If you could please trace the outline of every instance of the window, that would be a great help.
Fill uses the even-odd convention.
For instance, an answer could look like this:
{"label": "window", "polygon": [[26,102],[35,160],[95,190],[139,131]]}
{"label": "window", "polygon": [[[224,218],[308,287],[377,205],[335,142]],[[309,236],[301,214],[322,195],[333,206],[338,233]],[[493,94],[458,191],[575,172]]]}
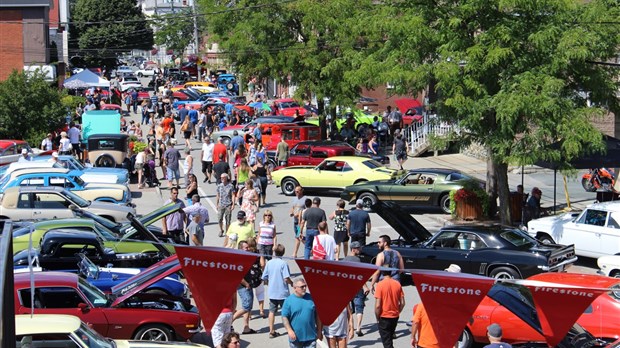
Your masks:
{"label": "window", "polygon": [[19,186],[44,186],[44,179],[42,178],[25,178],[20,181],[19,182]]}
{"label": "window", "polygon": [[42,334],[24,335],[20,335],[16,336],[16,347],[19,348],[49,347],[50,348],[79,348],[80,346],[73,341],[69,334],[65,333],[56,333],[52,334]]}
{"label": "window", "polygon": [[458,233],[456,232],[443,232],[434,240],[432,245],[436,247],[457,248],[461,247],[460,246],[457,237]]}
{"label": "window", "polygon": [[607,225],[608,228],[620,229],[620,222],[619,224],[620,218],[620,213],[618,213],[612,212],[609,217],[609,219]]}
{"label": "window", "polygon": [[[34,298],[34,308],[78,308],[79,303],[86,303],[76,289],[68,287],[43,287],[35,289]],[[32,308],[31,303],[31,293],[30,288],[19,290],[21,304],[27,308]]]}
{"label": "window", "polygon": [[311,153],[311,157],[314,158],[327,158],[328,156],[326,151],[314,151]]}
{"label": "window", "polygon": [[27,193],[22,193],[19,195],[17,207],[21,209],[28,209],[32,207],[30,200],[30,195]]}
{"label": "window", "polygon": [[68,209],[68,202],[62,197],[56,194],[46,193],[34,193],[34,209]]}
{"label": "window", "polygon": [[605,226],[607,215],[606,211],[591,209],[587,209],[582,215],[577,222],[579,223],[596,226]]}
{"label": "window", "polygon": [[75,186],[71,180],[67,178],[63,177],[51,177],[49,178],[50,186],[54,186],[63,187],[69,189],[75,188]]}
{"label": "window", "polygon": [[310,150],[310,148],[311,147],[299,145],[301,146],[297,146],[294,151],[291,151],[291,154],[301,155],[305,155],[309,154]]}
{"label": "window", "polygon": [[460,248],[460,249],[465,250],[471,250],[478,249],[486,247],[484,243],[476,234],[472,233],[463,233],[458,237]]}

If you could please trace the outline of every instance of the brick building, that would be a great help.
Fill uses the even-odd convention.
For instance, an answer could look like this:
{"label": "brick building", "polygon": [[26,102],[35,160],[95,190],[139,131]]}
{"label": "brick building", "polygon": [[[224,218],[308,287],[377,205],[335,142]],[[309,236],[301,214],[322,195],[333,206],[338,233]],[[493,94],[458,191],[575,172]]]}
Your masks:
{"label": "brick building", "polygon": [[51,0],[0,0],[0,63],[0,80],[6,79],[14,69],[23,70],[24,66],[37,65],[46,65],[50,63],[49,40],[49,11],[51,4]]}

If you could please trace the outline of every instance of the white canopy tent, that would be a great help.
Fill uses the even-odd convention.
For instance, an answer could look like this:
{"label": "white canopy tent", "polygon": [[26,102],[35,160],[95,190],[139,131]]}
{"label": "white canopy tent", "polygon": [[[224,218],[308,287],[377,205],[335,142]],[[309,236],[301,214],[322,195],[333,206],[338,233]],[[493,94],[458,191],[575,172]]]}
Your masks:
{"label": "white canopy tent", "polygon": [[94,87],[110,88],[110,82],[107,80],[86,69],[81,72],[66,79],[63,85],[66,88],[72,89],[76,89]]}

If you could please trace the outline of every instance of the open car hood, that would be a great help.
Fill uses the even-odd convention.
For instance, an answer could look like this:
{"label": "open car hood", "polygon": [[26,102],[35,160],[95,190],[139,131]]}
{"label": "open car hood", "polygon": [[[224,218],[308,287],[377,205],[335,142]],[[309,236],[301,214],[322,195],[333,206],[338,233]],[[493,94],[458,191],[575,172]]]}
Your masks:
{"label": "open car hood", "polygon": [[143,290],[154,283],[159,281],[172,274],[181,270],[181,266],[176,255],[173,255],[155,264],[136,275],[111,288],[111,293],[114,299],[112,306],[117,306],[128,298]]}
{"label": "open car hood", "polygon": [[141,235],[145,237],[145,241],[151,242],[154,246],[161,254],[161,255],[168,256],[172,255],[172,252],[165,247],[158,238],[143,225],[140,221],[130,214],[128,214],[128,220],[130,220],[130,225],[135,229],[122,236],[122,237],[117,244],[127,240],[131,240],[133,235]]}
{"label": "open car hood", "polygon": [[371,208],[396,231],[406,242],[416,244],[430,239],[432,235],[426,228],[408,213],[403,210],[395,202],[379,202]]}
{"label": "open car hood", "polygon": [[[137,219],[142,225],[146,227],[163,218],[171,214],[176,212],[181,209],[181,203],[169,203]],[[125,235],[132,233],[137,229],[130,224],[126,224],[120,228],[120,234]]]}

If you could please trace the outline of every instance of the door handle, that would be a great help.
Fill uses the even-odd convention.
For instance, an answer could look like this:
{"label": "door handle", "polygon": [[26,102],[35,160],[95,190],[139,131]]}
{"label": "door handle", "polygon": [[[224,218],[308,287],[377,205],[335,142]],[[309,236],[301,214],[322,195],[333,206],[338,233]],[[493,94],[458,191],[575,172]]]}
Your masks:
{"label": "door handle", "polygon": [[34,211],[33,214],[34,215],[38,215],[42,213],[43,212],[38,211]]}

